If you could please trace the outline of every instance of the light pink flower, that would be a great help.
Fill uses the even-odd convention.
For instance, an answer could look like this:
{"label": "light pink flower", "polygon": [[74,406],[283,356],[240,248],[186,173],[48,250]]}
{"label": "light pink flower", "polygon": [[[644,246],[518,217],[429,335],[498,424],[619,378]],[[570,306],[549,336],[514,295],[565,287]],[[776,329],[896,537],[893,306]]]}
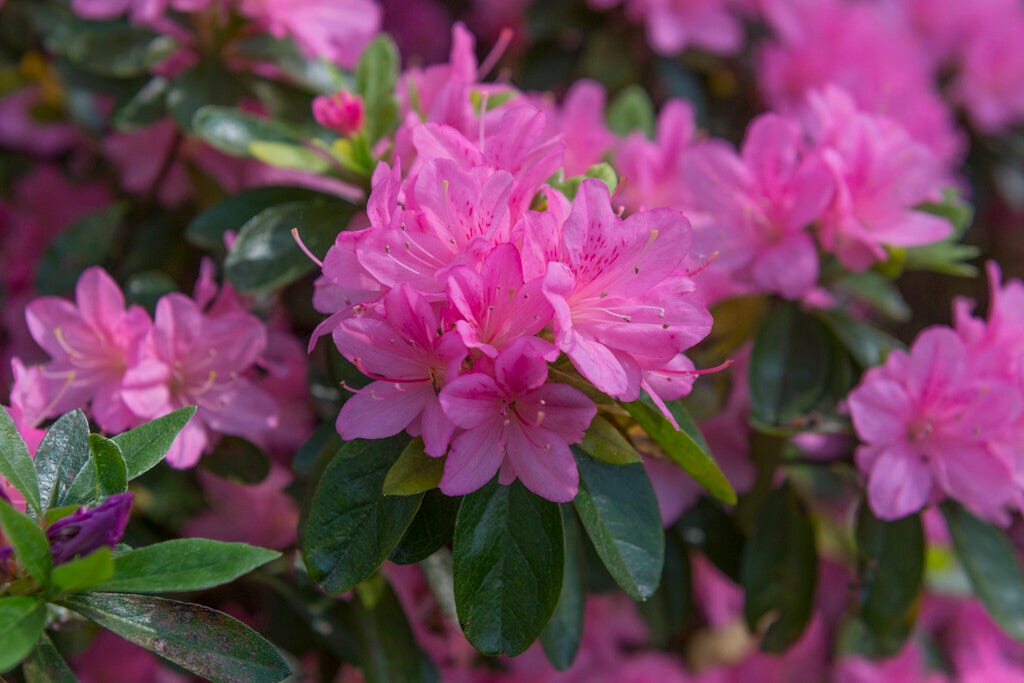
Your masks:
{"label": "light pink flower", "polygon": [[529,342],[524,338],[498,355],[493,364],[493,373],[476,371],[450,381],[442,390],[439,397],[446,416],[464,431],[455,436],[448,454],[440,487],[446,495],[463,495],[480,488],[500,471],[499,483],[509,484],[518,477],[530,491],[555,502],[571,501],[578,490],[578,472],[568,444],[579,443],[596,412],[594,404],[582,392],[563,384],[547,384],[548,364]]}

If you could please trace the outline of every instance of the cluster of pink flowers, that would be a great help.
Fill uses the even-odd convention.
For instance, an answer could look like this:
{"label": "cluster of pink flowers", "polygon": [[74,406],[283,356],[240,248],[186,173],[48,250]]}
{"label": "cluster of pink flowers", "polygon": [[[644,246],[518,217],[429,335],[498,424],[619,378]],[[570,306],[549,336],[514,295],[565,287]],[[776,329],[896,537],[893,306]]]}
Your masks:
{"label": "cluster of pink flowers", "polygon": [[753,9],[754,3],[749,0],[587,0],[594,9],[605,10],[624,4],[627,16],[644,24],[649,44],[656,52],[666,55],[674,55],[691,46],[719,54],[732,54],[738,52],[742,45],[744,37],[740,11],[747,12]]}
{"label": "cluster of pink flowers", "polygon": [[17,358],[13,362],[16,376],[11,398],[30,426],[78,407],[88,406],[93,420],[106,432],[117,433],[185,406],[198,405],[198,413],[182,431],[166,458],[174,467],[190,467],[214,445],[218,434],[231,434],[259,441],[278,424],[278,406],[272,395],[260,387],[259,373],[271,372],[266,327],[262,321],[245,310],[231,288],[226,286],[218,293],[208,264],[197,286],[195,299],[174,292],[159,299],[153,319],[139,306],[126,306],[124,296],[112,278],[100,268],[88,268],[78,280],[75,303],[56,297],[38,298],[26,307],[25,314],[32,337],[51,357],[47,363],[26,368]]}
{"label": "cluster of pink flowers", "polygon": [[892,520],[917,511],[930,503],[952,498],[979,515],[1004,524],[1009,521],[1007,508],[1020,509],[1024,499],[1020,446],[1024,441],[1024,285],[1015,279],[1001,286],[998,267],[990,263],[991,302],[987,322],[971,315],[972,303],[960,299],[955,305],[955,327],[934,326],[921,333],[908,352],[893,351],[884,365],[867,371],[860,385],[849,396],[849,410],[862,443],[855,458],[868,479],[868,499],[877,516]]}

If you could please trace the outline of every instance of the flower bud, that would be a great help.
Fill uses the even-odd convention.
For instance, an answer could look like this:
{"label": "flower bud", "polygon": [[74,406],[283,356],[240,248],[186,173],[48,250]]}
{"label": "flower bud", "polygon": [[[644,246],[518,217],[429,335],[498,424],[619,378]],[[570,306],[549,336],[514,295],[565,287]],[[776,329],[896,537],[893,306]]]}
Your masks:
{"label": "flower bud", "polygon": [[113,548],[123,535],[128,519],[133,497],[131,493],[113,495],[96,507],[83,509],[53,523],[46,532],[51,548],[54,564],[58,565],[77,557],[85,556],[102,546]]}
{"label": "flower bud", "polygon": [[320,125],[335,131],[344,136],[349,136],[355,134],[362,128],[364,119],[364,105],[361,97],[346,90],[342,90],[330,96],[319,96],[314,99],[312,106],[314,117]]}

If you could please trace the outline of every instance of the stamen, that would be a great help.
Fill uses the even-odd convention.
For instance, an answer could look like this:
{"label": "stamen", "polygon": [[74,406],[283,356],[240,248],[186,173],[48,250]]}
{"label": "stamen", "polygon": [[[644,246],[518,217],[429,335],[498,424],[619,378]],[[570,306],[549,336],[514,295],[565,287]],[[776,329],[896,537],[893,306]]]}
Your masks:
{"label": "stamen", "polygon": [[509,27],[502,28],[498,38],[494,46],[481,65],[478,70],[478,79],[482,80],[496,65],[514,37],[514,31]]}
{"label": "stamen", "polygon": [[313,254],[309,248],[304,243],[299,235],[298,228],[292,228],[291,233],[294,240],[307,257],[315,263],[318,267],[323,268],[323,262]]}

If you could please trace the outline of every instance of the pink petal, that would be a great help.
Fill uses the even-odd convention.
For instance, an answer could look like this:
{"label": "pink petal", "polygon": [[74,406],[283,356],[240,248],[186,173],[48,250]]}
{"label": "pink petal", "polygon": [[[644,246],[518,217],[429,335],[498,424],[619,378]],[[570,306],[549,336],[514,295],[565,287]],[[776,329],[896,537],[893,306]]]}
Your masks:
{"label": "pink petal", "polygon": [[932,476],[927,464],[919,453],[915,452],[907,443],[890,445],[880,452],[869,474],[868,497],[872,509],[878,517],[887,520],[894,520],[918,511],[927,503],[932,490]]}
{"label": "pink petal", "polygon": [[336,423],[337,432],[346,440],[357,438],[377,439],[391,436],[400,432],[423,410],[429,391],[432,397],[432,388],[425,382],[422,386],[397,384],[390,382],[373,382],[348,399],[341,408]]}
{"label": "pink petal", "polygon": [[447,384],[437,396],[445,413],[454,424],[465,429],[473,429],[490,422],[498,415],[502,407],[505,394],[491,376],[477,372],[458,377]]}
{"label": "pink petal", "polygon": [[439,487],[442,492],[450,496],[464,495],[477,490],[489,482],[498,471],[505,454],[501,439],[502,426],[500,420],[491,420],[461,434],[454,439],[448,454]]}
{"label": "pink petal", "polygon": [[579,478],[578,471],[570,449],[566,443],[560,436],[541,427],[524,427],[514,424],[506,432],[508,455],[517,476],[528,489],[549,500],[556,502],[569,502],[574,498],[578,490]]}

